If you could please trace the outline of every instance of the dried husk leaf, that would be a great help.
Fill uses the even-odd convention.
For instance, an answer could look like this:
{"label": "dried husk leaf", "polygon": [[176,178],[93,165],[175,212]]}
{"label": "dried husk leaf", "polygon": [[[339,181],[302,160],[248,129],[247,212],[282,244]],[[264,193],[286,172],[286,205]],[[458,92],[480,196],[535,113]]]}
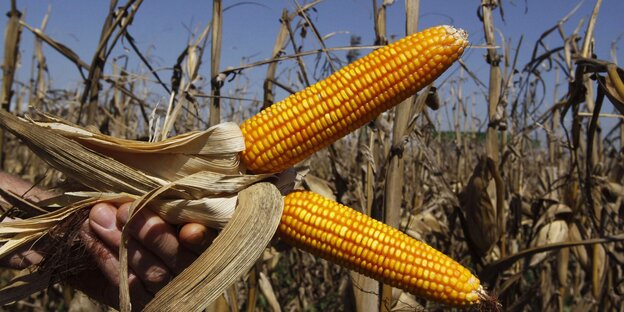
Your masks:
{"label": "dried husk leaf", "polygon": [[193,195],[195,199],[207,196],[213,196],[235,194],[246,188],[250,185],[265,179],[271,176],[270,174],[250,175],[236,175],[224,174],[208,171],[201,171],[177,180],[175,180],[174,185],[177,189],[181,189]]}
{"label": "dried husk leaf", "polygon": [[552,279],[553,273],[552,271],[553,269],[549,262],[540,267],[539,274],[539,281],[540,295],[546,299],[541,300],[541,311],[552,311],[555,301],[549,299],[553,297],[556,290]]}
{"label": "dried husk leaf", "polygon": [[[180,135],[161,142],[142,142],[115,138],[90,131],[49,115],[44,115],[44,121],[38,122],[21,120],[9,114],[1,115],[4,125],[16,132],[30,130],[31,135],[17,134],[28,143],[37,138],[34,150],[43,149],[38,154],[56,168],[77,180],[99,191],[108,192],[125,192],[132,195],[140,196],[150,191],[175,181],[169,188],[166,200],[160,200],[151,206],[169,222],[178,223],[194,221],[216,228],[222,228],[233,212],[236,194],[250,185],[268,177],[268,175],[242,175],[239,164],[238,153],[245,147],[239,127],[232,123],[221,124],[204,131]],[[110,168],[114,168],[135,178],[140,187],[133,188],[125,187],[126,181],[113,175]],[[95,158],[100,161],[85,163],[84,159]],[[87,174],[81,168],[87,165],[91,173]],[[85,145],[89,148],[76,144],[73,140]],[[149,181],[141,180],[142,176]]]}
{"label": "dried husk leaf", "polygon": [[[0,248],[0,258],[4,257],[25,245],[30,245],[45,235],[55,226],[75,212],[85,208],[90,207],[99,202],[124,202],[128,200],[128,196],[121,194],[104,194],[97,198],[89,198],[85,200],[75,202],[46,214],[31,218],[22,220],[15,220],[8,222],[4,222],[0,224],[0,235],[5,243]],[[49,287],[51,280],[52,282],[51,272],[42,272],[29,268],[21,272],[21,273],[0,290],[0,305],[4,305]],[[68,200],[65,198],[54,198],[47,201],[51,203]]]}
{"label": "dried husk leaf", "polygon": [[93,150],[111,157],[131,167],[142,171],[147,174],[171,181],[176,180],[201,171],[207,171],[225,174],[240,174],[240,167],[238,153],[245,148],[243,137],[239,127],[234,123],[223,123],[202,131],[196,131],[178,135],[160,142],[149,142],[121,139],[93,132],[58,118],[42,114],[44,120],[31,122],[37,125],[51,130],[65,137],[72,139]]}
{"label": "dried husk leaf", "polygon": [[604,187],[610,194],[619,197],[623,197],[624,199],[624,186],[616,182],[610,181],[604,181],[603,183]]}
{"label": "dried husk leaf", "polygon": [[60,171],[90,188],[105,192],[125,192],[133,194],[143,193],[149,190],[163,185],[163,181],[144,174],[108,157],[92,151],[71,140],[65,138],[49,130],[34,126],[19,119],[6,111],[0,110],[0,126],[8,130],[23,141],[41,158]]}
{"label": "dried husk leaf", "polygon": [[535,224],[535,228],[540,228],[545,224],[557,219],[561,219],[567,216],[572,214],[572,209],[566,205],[562,204],[554,204],[549,206],[545,213],[543,213]]}
{"label": "dried husk leaf", "polygon": [[390,311],[395,312],[408,312],[421,311],[425,311],[425,308],[416,300],[414,296],[406,292],[402,291],[400,294],[396,303],[391,309]]}
{"label": "dried husk leaf", "polygon": [[605,77],[607,90],[606,94],[609,99],[617,110],[622,114],[624,114],[624,72],[621,68],[617,68],[614,64],[609,64],[607,68],[608,75]]}
{"label": "dried husk leaf", "polygon": [[[586,246],[577,246],[572,248],[573,253],[577,260],[578,260],[582,267],[587,269],[589,264],[589,259]],[[569,242],[579,242],[583,241],[583,238],[576,223],[570,223],[569,226]]]}
{"label": "dried husk leaf", "polygon": [[487,159],[483,158],[479,162],[475,168],[469,182],[459,195],[460,206],[465,216],[465,228],[467,236],[478,253],[482,255],[487,254],[498,240],[500,236],[499,230],[497,224],[496,210],[493,202],[488,192],[488,188],[491,178],[488,172],[487,163]]}
{"label": "dried husk leaf", "polygon": [[[239,127],[231,123],[221,124],[204,131],[181,135],[162,142],[153,143],[119,139],[102,135],[49,116],[42,122],[37,123],[18,118],[6,112],[0,112],[0,125],[12,132],[48,163],[87,187],[86,191],[70,194],[74,197],[87,196],[85,200],[72,203],[51,213],[8,225],[0,224],[0,237],[7,241],[0,253],[5,254],[39,238],[77,209],[89,207],[98,202],[115,198],[135,199],[131,208],[131,220],[144,207],[148,206],[171,223],[196,222],[216,228],[225,228],[209,250],[210,257],[199,258],[190,268],[193,278],[207,277],[200,281],[170,284],[162,290],[163,296],[173,296],[185,302],[175,305],[197,310],[211,301],[216,290],[222,289],[219,294],[239,276],[249,269],[248,262],[253,263],[273,235],[281,216],[282,200],[275,186],[265,186],[261,193],[243,199],[238,196],[239,192],[259,193],[256,185],[250,186],[270,175],[244,175],[237,154],[245,147]],[[120,302],[122,311],[128,311],[130,299],[127,287],[127,254],[123,243],[120,248]],[[285,192],[292,189],[297,173],[287,171],[273,181]],[[121,239],[126,242],[127,232],[124,228]],[[239,213],[239,221],[229,219]],[[183,287],[195,284],[193,291]],[[150,306],[162,308],[163,304],[155,304]],[[186,291],[188,297],[178,296]],[[217,269],[203,268],[208,265]],[[237,201],[239,209],[235,210]]]}
{"label": "dried husk leaf", "polygon": [[321,195],[327,198],[335,201],[336,200],[334,192],[331,188],[329,182],[314,175],[308,174],[303,180],[304,186],[309,190],[316,193]]}
{"label": "dried husk leaf", "polygon": [[[192,222],[199,223],[215,229],[221,229],[230,219],[235,209],[237,199],[237,195],[224,195],[217,197],[207,197],[196,199],[153,199],[149,201],[149,208],[154,212],[171,224],[180,224]],[[95,192],[72,192],[66,194],[70,195],[88,198],[97,198],[108,194]],[[139,197],[133,196],[133,200]],[[2,232],[0,226],[0,237]],[[172,188],[173,184],[168,186]]]}
{"label": "dried husk leaf", "polygon": [[195,200],[177,199],[179,200],[154,200],[150,202],[150,209],[155,212],[169,223],[174,224],[180,224],[192,222],[201,223],[205,225],[216,229],[220,229],[224,227],[232,216],[235,210],[237,199],[237,195],[231,195],[227,197],[211,198],[203,198]]}
{"label": "dried husk leaf", "polygon": [[601,295],[603,287],[605,283],[607,268],[607,263],[606,252],[604,246],[599,244],[597,244],[592,246],[592,269],[591,273],[592,283],[592,294],[595,299],[599,299]]}
{"label": "dried husk leaf", "polygon": [[423,239],[425,235],[434,234],[441,234],[443,235],[449,232],[448,226],[437,217],[430,211],[424,211],[418,214],[413,215],[406,219],[401,222],[401,228],[406,228],[407,234],[411,236],[419,239]]}
{"label": "dried husk leaf", "polygon": [[[540,228],[537,235],[531,243],[531,247],[540,246],[567,241],[568,237],[568,226],[566,221],[562,220],[556,220],[546,224]],[[530,266],[535,266],[545,259],[551,252],[541,252],[543,253],[538,253],[533,256],[530,261]]]}
{"label": "dried husk leaf", "polygon": [[268,304],[273,312],[280,312],[281,310],[274,291],[272,287],[271,283],[269,279],[264,272],[259,272],[259,286],[263,294],[268,302]]}
{"label": "dried husk leaf", "polygon": [[580,209],[580,205],[581,201],[580,196],[580,187],[579,183],[577,179],[572,179],[571,181],[567,181],[564,185],[563,198],[563,203],[565,204],[573,210],[575,214],[579,211],[576,210]]}
{"label": "dried husk leaf", "polygon": [[128,196],[123,194],[102,194],[102,196],[87,199],[73,203],[62,208],[36,217],[20,220],[19,219],[6,222],[0,223],[0,241],[7,242],[0,247],[0,258],[3,258],[20,247],[29,244],[45,235],[51,229],[73,213],[77,211],[94,205],[100,202],[107,201],[107,202],[124,201],[128,201]]}
{"label": "dried husk leaf", "polygon": [[145,311],[200,311],[222,294],[225,289],[251,268],[271,239],[278,226],[283,207],[283,198],[275,186],[267,183],[258,183],[248,188],[240,193],[237,208],[232,218],[212,244],[190,267],[186,269],[171,282],[157,293],[155,298],[146,306]]}
{"label": "dried husk leaf", "polygon": [[[30,217],[39,215],[49,212],[26,199],[16,194],[9,190],[8,191],[0,188],[0,196],[12,207],[16,208],[23,213]],[[9,208],[6,209],[0,208],[0,211],[4,214]],[[5,219],[0,218],[0,223]]]}

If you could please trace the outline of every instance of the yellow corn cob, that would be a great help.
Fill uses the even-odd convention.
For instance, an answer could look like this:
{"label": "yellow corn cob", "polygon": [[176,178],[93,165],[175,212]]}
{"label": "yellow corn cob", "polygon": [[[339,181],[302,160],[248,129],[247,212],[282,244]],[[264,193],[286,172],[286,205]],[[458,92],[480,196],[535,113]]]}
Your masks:
{"label": "yellow corn cob", "polygon": [[249,170],[258,173],[281,172],[372,120],[375,116],[396,105],[432,82],[450,66],[463,52],[468,43],[466,33],[449,26],[437,26],[409,36],[379,49],[341,69],[327,78],[271,106],[243,123],[241,129],[245,139],[246,148],[242,155],[243,162]]}
{"label": "yellow corn cob", "polygon": [[475,304],[484,298],[484,291],[478,279],[457,262],[426,244],[350,208],[311,192],[296,191],[286,196],[284,202],[284,210],[278,230],[280,237],[294,246],[393,286],[432,300],[454,306],[465,306]]}

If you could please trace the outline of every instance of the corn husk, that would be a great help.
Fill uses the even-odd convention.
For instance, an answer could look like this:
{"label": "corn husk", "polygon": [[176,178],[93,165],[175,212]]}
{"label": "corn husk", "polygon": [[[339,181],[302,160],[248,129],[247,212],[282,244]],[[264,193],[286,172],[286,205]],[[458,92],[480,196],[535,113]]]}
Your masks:
{"label": "corn husk", "polygon": [[[533,247],[538,246],[542,246],[557,243],[566,242],[568,239],[568,226],[566,221],[562,220],[555,220],[551,222],[546,224],[540,228],[536,237],[532,240],[531,245]],[[531,259],[529,265],[533,267],[537,265],[545,259],[551,252],[543,252],[534,255]]]}
{"label": "corn husk", "polygon": [[277,312],[281,312],[281,309],[275,293],[271,284],[270,280],[264,272],[259,272],[259,286],[270,307],[272,311]]}
{"label": "corn husk", "polygon": [[248,188],[240,193],[238,207],[233,217],[213,243],[193,264],[157,293],[156,297],[146,306],[145,311],[200,311],[217,298],[245,272],[253,266],[271,239],[279,223],[283,207],[283,199],[278,191],[273,185],[266,183],[259,183]]}
{"label": "corn husk", "polygon": [[[279,190],[286,192],[294,186],[296,174],[290,170],[272,180],[278,187],[272,185],[247,192],[246,199],[239,198],[239,194],[272,175],[248,175],[240,164],[238,153],[245,147],[239,127],[233,123],[223,123],[202,131],[192,132],[172,137],[161,142],[143,142],[116,138],[104,135],[45,114],[38,120],[19,118],[0,110],[0,125],[18,137],[46,162],[72,179],[84,185],[84,191],[63,194],[55,203],[64,202],[62,207],[44,207],[48,212],[32,218],[0,224],[0,240],[6,243],[0,248],[0,257],[29,244],[47,234],[51,229],[73,213],[102,201],[134,199],[130,214],[130,223],[141,209],[151,209],[170,223],[198,222],[217,229],[223,229],[219,237],[230,235],[227,240],[219,239],[206,252],[210,257],[201,256],[197,261],[159,292],[151,307],[163,307],[162,298],[168,298],[165,303],[188,307],[184,310],[200,310],[214,300],[237,278],[246,272],[269,242],[276,229],[281,214],[282,204]],[[127,280],[127,254],[123,243],[120,249],[121,272],[120,295],[121,310],[131,310]],[[9,285],[0,291],[0,297],[13,288]],[[243,215],[232,225],[232,215]],[[122,242],[127,236],[125,228],[122,232]],[[194,293],[186,297],[182,295],[185,291]],[[198,293],[197,289],[203,289],[204,293]]]}
{"label": "corn husk", "polygon": [[487,165],[487,159],[480,160],[473,172],[468,183],[459,195],[460,205],[466,221],[465,229],[467,236],[470,240],[472,245],[479,254],[484,255],[488,254],[492,249],[501,236],[495,203],[492,199],[493,197],[488,188],[492,181]]}
{"label": "corn husk", "polygon": [[41,114],[42,119],[37,121],[27,120],[31,123],[50,130],[67,138],[71,139],[92,150],[108,156],[144,173],[170,181],[176,180],[198,172],[206,171],[238,175],[240,170],[238,153],[246,147],[238,126],[233,123],[223,123],[203,131],[195,131],[175,136],[160,142],[147,142],[123,139],[92,132],[63,120],[47,114]]}

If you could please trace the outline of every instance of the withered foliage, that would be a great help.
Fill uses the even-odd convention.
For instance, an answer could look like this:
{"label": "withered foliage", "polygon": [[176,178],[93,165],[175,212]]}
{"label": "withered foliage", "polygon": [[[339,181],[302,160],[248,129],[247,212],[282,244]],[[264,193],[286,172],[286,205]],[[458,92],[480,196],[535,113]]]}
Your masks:
{"label": "withered foliage", "polygon": [[[422,239],[471,268],[500,302],[504,311],[622,311],[624,300],[624,71],[612,60],[595,59],[591,47],[610,43],[596,42],[592,31],[602,2],[597,0],[593,15],[586,21],[572,21],[572,12],[552,25],[535,43],[496,41],[494,18],[504,2],[484,0],[477,7],[488,47],[471,51],[484,54],[490,70],[490,81],[483,81],[463,61],[451,75],[409,101],[411,108],[385,113],[370,124],[304,162],[296,169],[307,174],[304,186],[378,218],[389,216],[387,205],[398,206],[399,228],[412,236]],[[129,0],[119,7],[114,0],[102,29],[101,42],[89,63],[45,32],[48,15],[39,27],[25,23],[15,0],[6,20],[1,105],[20,115],[41,110],[121,138],[156,140],[178,133],[204,129],[220,120],[239,122],[276,100],[277,90],[291,92],[309,84],[348,62],[337,51],[363,49],[367,47],[330,48],[309,14],[324,14],[315,1],[296,5],[295,11],[284,10],[270,59],[237,67],[219,63],[222,19],[221,1],[215,1],[215,18],[181,50],[168,81],[157,71],[132,37],[132,18],[140,12],[141,1]],[[246,279],[237,282],[212,309],[217,310],[350,310],[371,308],[370,303],[403,311],[445,309],[397,291],[384,292],[380,286],[350,274],[342,268],[276,242],[258,261]],[[3,169],[45,187],[72,188],[71,182],[33,155],[21,142],[8,135],[1,139]],[[60,283],[39,294],[1,309],[18,311],[74,308],[89,304]],[[42,46],[50,47],[73,63],[82,74],[86,85],[75,90],[53,90]],[[248,100],[245,70],[268,64],[261,101]],[[126,58],[114,58],[109,54],[122,37],[130,44],[129,54],[147,66],[148,72],[130,72]],[[374,1],[376,45],[386,43],[385,10],[394,1]],[[33,68],[28,81],[14,80],[19,52],[24,59],[32,52]],[[436,118],[435,110],[446,107],[452,112],[447,132]],[[20,51],[19,45],[25,32],[35,35],[35,51]],[[170,103],[157,107],[157,87],[170,95]],[[404,172],[399,183],[392,168],[400,157]],[[612,128],[603,128],[601,120],[618,120]],[[531,54],[525,65],[518,62],[519,53]],[[15,272],[3,271],[0,280],[5,283]],[[318,50],[304,50],[303,42],[322,47]],[[565,32],[568,23],[579,23],[572,33]],[[226,83],[234,87],[231,94],[220,90]],[[304,62],[305,55],[316,55],[314,62]],[[402,129],[393,129],[400,116]],[[163,123],[154,116],[169,116]],[[2,205],[3,211],[10,211],[10,205]],[[211,39],[211,53],[205,51]],[[477,111],[488,111],[484,118]],[[470,34],[474,39],[484,34]]]}

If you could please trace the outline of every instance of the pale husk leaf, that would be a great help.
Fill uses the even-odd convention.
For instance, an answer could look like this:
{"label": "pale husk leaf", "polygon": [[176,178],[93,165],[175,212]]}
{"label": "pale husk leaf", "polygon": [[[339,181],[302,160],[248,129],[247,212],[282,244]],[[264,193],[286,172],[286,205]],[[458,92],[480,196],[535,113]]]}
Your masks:
{"label": "pale husk leaf", "polygon": [[[193,278],[204,276],[203,280],[192,279],[183,283],[172,283],[162,290],[162,296],[176,297],[185,302],[179,305],[196,309],[212,300],[214,294],[218,294],[233,282],[235,278],[248,270],[275,232],[281,214],[282,200],[275,186],[265,186],[261,193],[255,185],[250,187],[256,191],[245,191],[251,185],[269,177],[269,175],[243,175],[244,169],[240,166],[238,153],[245,147],[239,127],[232,123],[220,124],[205,131],[186,134],[155,143],[131,141],[102,135],[49,116],[42,122],[25,121],[5,112],[0,112],[0,125],[12,132],[26,143],[34,152],[51,165],[95,192],[77,192],[69,195],[79,198],[86,196],[85,200],[69,204],[53,212],[31,219],[19,221],[8,226],[0,225],[0,233],[9,242],[3,246],[3,254],[40,238],[61,221],[79,209],[88,207],[100,201],[115,199],[135,199],[131,209],[131,219],[143,208],[148,206],[171,223],[196,222],[217,228],[225,228],[209,250],[210,257],[200,257],[189,269]],[[127,254],[123,243],[120,249],[121,275],[120,288],[121,310],[129,310],[129,293],[127,287]],[[296,172],[287,172],[275,178],[276,184],[284,193],[293,188]],[[255,193],[244,199],[236,197],[240,191]],[[237,222],[227,220],[238,213],[239,217]],[[122,241],[127,240],[125,228],[122,232]],[[192,291],[184,286],[195,285]],[[150,307],[162,307],[156,303]],[[176,280],[185,280],[182,275]],[[235,210],[237,199],[239,208]],[[186,296],[177,297],[186,292]]]}
{"label": "pale husk leaf", "polygon": [[[568,240],[568,226],[566,221],[562,220],[554,220],[540,228],[536,237],[532,242],[530,246],[542,246],[557,243],[564,242]],[[550,252],[544,252],[533,255],[530,262],[530,266],[534,266],[538,264],[546,258]]]}
{"label": "pale husk leaf", "polygon": [[[572,249],[573,253],[578,261],[579,261],[582,267],[588,268],[589,264],[589,257],[585,246],[577,246]],[[571,223],[569,227],[569,240],[572,242],[580,242],[584,240],[580,232],[578,227],[575,223]]]}
{"label": "pale husk leaf", "polygon": [[309,174],[302,180],[307,189],[313,192],[321,195],[327,198],[335,201],[336,200],[334,191],[331,188],[329,182],[314,175]]}
{"label": "pale husk leaf", "polygon": [[104,201],[111,202],[128,200],[128,196],[123,194],[101,194],[100,196],[91,198],[76,202],[48,213],[35,217],[27,219],[18,219],[6,222],[0,223],[0,236],[6,243],[0,247],[0,259],[22,246],[29,244],[45,235],[51,229],[73,213],[77,211]]}
{"label": "pale husk leaf", "polygon": [[25,143],[40,157],[54,167],[68,176],[95,190],[106,192],[125,192],[133,194],[140,194],[162,185],[162,181],[133,169],[113,159],[92,151],[75,142],[47,129],[35,127],[30,123],[21,120],[6,111],[0,110],[0,125],[11,132]]}
{"label": "pale husk leaf", "polygon": [[113,158],[131,167],[153,176],[166,180],[173,181],[201,171],[208,171],[226,174],[240,174],[240,167],[238,153],[246,148],[239,128],[234,122],[222,123],[203,131],[196,131],[183,134],[158,142],[147,142],[123,139],[113,137],[90,131],[49,115],[45,115],[45,121],[31,121],[36,125],[49,129],[65,137],[72,139],[93,150]]}
{"label": "pale husk leaf", "polygon": [[226,288],[252,267],[273,236],[278,225],[283,208],[283,198],[275,186],[267,183],[258,183],[248,188],[240,193],[237,208],[232,218],[213,243],[193,264],[157,293],[155,298],[146,307],[145,311],[200,311],[221,295]]}
{"label": "pale husk leaf", "polygon": [[270,281],[266,274],[263,272],[259,272],[259,286],[268,303],[268,304],[273,312],[281,312],[280,306]]}

